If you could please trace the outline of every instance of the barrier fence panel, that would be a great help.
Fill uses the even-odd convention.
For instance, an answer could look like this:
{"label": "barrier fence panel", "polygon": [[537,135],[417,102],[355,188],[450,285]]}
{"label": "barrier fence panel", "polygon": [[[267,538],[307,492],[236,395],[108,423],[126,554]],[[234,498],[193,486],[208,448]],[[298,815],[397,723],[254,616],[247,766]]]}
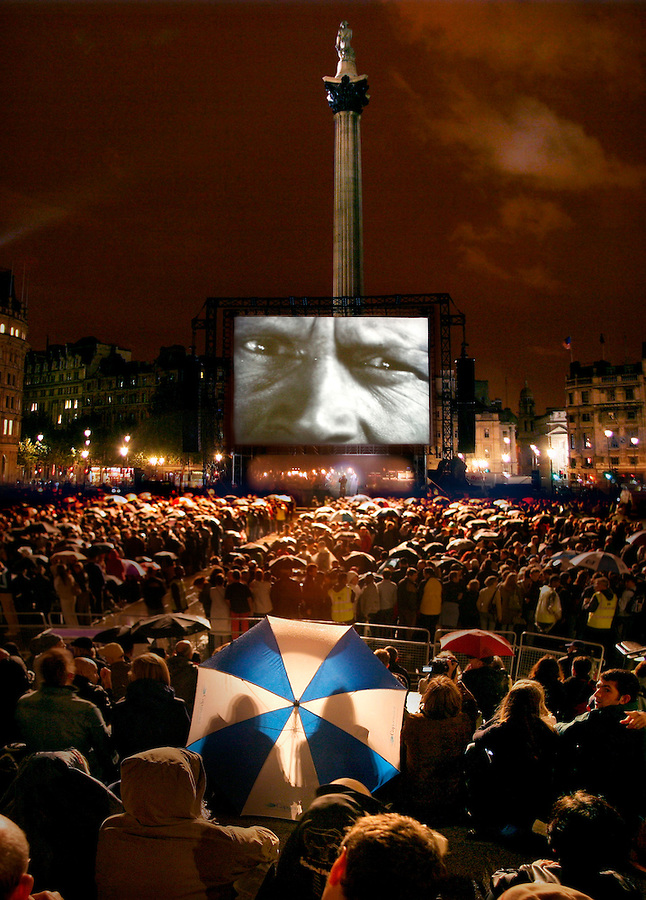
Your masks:
{"label": "barrier fence panel", "polygon": [[415,685],[423,667],[428,665],[430,649],[430,636],[428,630],[419,628],[369,624],[371,623],[356,623],[355,628],[366,644],[372,651],[392,646],[397,649],[399,656],[398,662],[411,675],[411,686]]}
{"label": "barrier fence panel", "polygon": [[30,641],[49,626],[45,616],[42,612],[16,612],[12,604],[9,608],[3,603],[0,618],[0,628],[4,633],[4,639],[16,641],[24,646],[28,646]]}
{"label": "barrier fence panel", "polygon": [[[567,654],[567,645],[571,643],[573,639],[547,634],[523,632],[516,661],[515,674],[516,679],[527,677],[535,663],[543,656],[550,655],[558,659]],[[594,679],[602,669],[604,662],[604,648],[602,644],[577,640],[581,645],[581,652],[575,655],[589,656],[592,660],[594,666],[590,677]]]}

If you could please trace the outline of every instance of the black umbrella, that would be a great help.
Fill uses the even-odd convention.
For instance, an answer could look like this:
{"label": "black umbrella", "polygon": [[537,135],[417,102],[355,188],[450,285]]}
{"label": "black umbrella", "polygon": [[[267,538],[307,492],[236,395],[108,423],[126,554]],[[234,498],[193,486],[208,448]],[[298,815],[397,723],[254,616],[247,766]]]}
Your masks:
{"label": "black umbrella", "polygon": [[89,556],[93,556],[103,554],[115,549],[114,544],[107,542],[100,542],[91,545],[88,547],[87,552]]}
{"label": "black umbrella", "polygon": [[436,553],[442,553],[445,551],[445,547],[443,543],[438,541],[436,542],[432,542],[424,546],[424,550],[426,554],[432,555]]}
{"label": "black umbrella", "polygon": [[198,616],[194,616],[181,613],[174,613],[170,614],[162,614],[140,620],[132,626],[131,639],[136,643],[144,639],[179,637],[210,629],[210,623],[208,619]]}
{"label": "black umbrella", "polygon": [[267,552],[267,548],[265,545],[253,542],[238,546],[238,552],[245,555],[263,559]]}
{"label": "black umbrella", "polygon": [[126,639],[129,643],[132,632],[132,626],[128,625],[115,625],[98,632],[94,637],[94,641],[98,643],[105,644],[113,642],[121,643],[122,640]]}
{"label": "black umbrella", "polygon": [[268,564],[268,569],[272,571],[281,568],[306,568],[308,564],[303,560],[298,557],[291,555],[282,555],[284,556],[279,556],[273,560]]}
{"label": "black umbrella", "polygon": [[34,534],[38,533],[55,534],[59,534],[59,529],[55,526],[47,522],[41,521],[37,521],[27,526],[25,530],[27,533]]}
{"label": "black umbrella", "polygon": [[361,575],[369,572],[374,572],[377,566],[375,558],[370,554],[360,551],[354,551],[347,556],[343,561],[343,566],[347,569],[352,567],[356,567]]}
{"label": "black umbrella", "polygon": [[388,554],[389,558],[406,558],[416,562],[420,557],[419,551],[405,544],[401,544],[391,550]]}
{"label": "black umbrella", "polygon": [[178,558],[176,554],[170,551],[161,551],[154,554],[153,560],[159,563],[159,564],[173,562],[177,560]]}

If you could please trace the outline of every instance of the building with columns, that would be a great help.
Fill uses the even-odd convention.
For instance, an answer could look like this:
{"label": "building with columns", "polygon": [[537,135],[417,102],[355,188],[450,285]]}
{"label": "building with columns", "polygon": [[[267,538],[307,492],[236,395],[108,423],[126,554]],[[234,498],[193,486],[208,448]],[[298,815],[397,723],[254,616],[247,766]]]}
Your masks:
{"label": "building with columns", "polygon": [[501,400],[490,401],[488,381],[475,381],[475,453],[466,453],[463,457],[467,470],[467,480],[474,485],[490,486],[505,483],[518,474],[516,438],[516,419],[510,409],[503,409]]}
{"label": "building with columns", "polygon": [[587,365],[572,361],[566,383],[566,406],[569,436],[569,477],[571,485],[604,487],[613,482],[634,481],[644,484],[646,476],[646,343],[643,343],[641,361],[616,365],[604,360]]}
{"label": "building with columns", "polygon": [[536,415],[533,395],[527,383],[520,393],[517,437],[518,473],[524,475],[531,475],[536,486],[548,491],[558,488],[558,484],[567,484],[568,446],[567,418],[565,410],[549,408],[543,415]]}

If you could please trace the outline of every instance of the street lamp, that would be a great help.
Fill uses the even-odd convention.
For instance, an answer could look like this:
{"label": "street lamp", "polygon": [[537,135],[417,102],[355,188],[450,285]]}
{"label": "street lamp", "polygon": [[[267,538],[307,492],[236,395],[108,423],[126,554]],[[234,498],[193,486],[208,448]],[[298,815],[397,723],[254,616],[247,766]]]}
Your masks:
{"label": "street lamp", "polygon": [[612,471],[610,459],[611,448],[610,444],[610,440],[614,434],[612,430],[607,429],[603,431],[607,439],[608,461],[608,471]]}
{"label": "street lamp", "polygon": [[129,443],[132,437],[128,434],[123,437],[124,444],[119,449],[120,455],[125,459],[129,451]]}

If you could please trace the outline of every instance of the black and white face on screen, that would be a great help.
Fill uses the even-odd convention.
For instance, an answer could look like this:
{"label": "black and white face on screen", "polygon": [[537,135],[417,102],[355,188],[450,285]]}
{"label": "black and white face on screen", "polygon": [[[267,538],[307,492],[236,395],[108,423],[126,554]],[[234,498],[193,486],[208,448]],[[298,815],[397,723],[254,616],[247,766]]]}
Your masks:
{"label": "black and white face on screen", "polygon": [[429,439],[429,356],[427,319],[398,317],[343,317],[237,316],[234,321],[234,428],[236,444],[426,444]]}

